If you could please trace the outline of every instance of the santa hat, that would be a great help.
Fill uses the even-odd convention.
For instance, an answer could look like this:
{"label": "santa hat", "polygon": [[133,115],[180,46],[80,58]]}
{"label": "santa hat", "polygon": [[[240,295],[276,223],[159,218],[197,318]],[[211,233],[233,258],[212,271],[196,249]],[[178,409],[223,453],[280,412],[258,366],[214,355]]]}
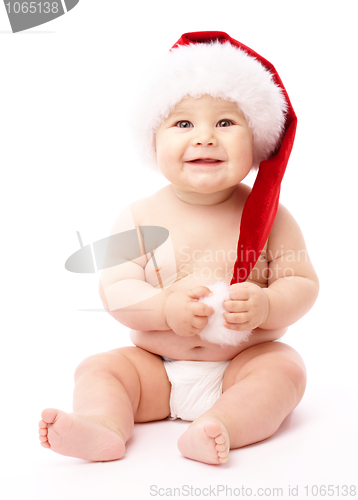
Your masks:
{"label": "santa hat", "polygon": [[253,166],[258,168],[258,173],[252,190],[245,204],[242,215],[235,267],[231,284],[246,280],[259,257],[271,230],[277,212],[281,183],[293,144],[297,122],[297,119],[283,84],[273,65],[252,50],[223,32],[222,31],[184,33],[160,62],[160,66],[155,68],[140,102],[139,108],[141,113],[139,133],[142,152],[149,163],[156,165],[156,157],[154,143],[154,134],[159,126],[184,97],[199,97],[205,94],[235,102],[243,113],[253,134]]}

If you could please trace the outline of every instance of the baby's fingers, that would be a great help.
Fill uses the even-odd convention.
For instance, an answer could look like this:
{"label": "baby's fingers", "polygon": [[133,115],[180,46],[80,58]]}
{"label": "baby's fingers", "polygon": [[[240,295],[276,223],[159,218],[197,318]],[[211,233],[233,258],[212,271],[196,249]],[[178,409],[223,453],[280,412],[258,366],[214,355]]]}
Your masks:
{"label": "baby's fingers", "polygon": [[194,315],[194,316],[198,316],[203,317],[212,315],[214,311],[212,307],[202,302],[193,302],[191,305],[191,310]]}
{"label": "baby's fingers", "polygon": [[199,286],[192,289],[188,290],[189,296],[191,299],[198,299],[210,296],[214,293],[207,287],[203,286]]}
{"label": "baby's fingers", "polygon": [[237,313],[233,314],[224,314],[224,326],[228,329],[238,331],[242,331],[251,330],[256,326],[253,325],[248,313]]}
{"label": "baby's fingers", "polygon": [[246,301],[240,300],[227,300],[223,302],[223,305],[224,309],[230,313],[238,313],[247,312],[249,309],[249,305],[247,299]]}
{"label": "baby's fingers", "polygon": [[224,318],[226,322],[232,325],[238,324],[237,325],[248,323],[250,319],[250,317],[248,313],[244,312],[245,313],[230,313],[224,314]]}
{"label": "baby's fingers", "polygon": [[251,294],[251,283],[248,283],[244,282],[246,283],[235,284],[230,287],[230,298],[233,300],[247,300],[250,298]]}
{"label": "baby's fingers", "polygon": [[203,317],[195,316],[192,321],[192,327],[199,330],[200,332],[208,323],[208,319],[207,317]]}

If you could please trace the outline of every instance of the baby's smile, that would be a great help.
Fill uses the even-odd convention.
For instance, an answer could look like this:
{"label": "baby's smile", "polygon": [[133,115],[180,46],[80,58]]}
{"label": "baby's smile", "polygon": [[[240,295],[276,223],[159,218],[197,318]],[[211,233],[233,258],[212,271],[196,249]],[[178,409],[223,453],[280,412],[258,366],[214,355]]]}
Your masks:
{"label": "baby's smile", "polygon": [[187,163],[194,164],[198,166],[205,167],[212,167],[220,165],[223,161],[223,160],[216,159],[212,158],[199,158],[192,160],[188,160]]}
{"label": "baby's smile", "polygon": [[204,164],[212,164],[221,163],[222,161],[222,160],[210,158],[198,158],[193,160],[189,160],[187,161],[191,163]]}

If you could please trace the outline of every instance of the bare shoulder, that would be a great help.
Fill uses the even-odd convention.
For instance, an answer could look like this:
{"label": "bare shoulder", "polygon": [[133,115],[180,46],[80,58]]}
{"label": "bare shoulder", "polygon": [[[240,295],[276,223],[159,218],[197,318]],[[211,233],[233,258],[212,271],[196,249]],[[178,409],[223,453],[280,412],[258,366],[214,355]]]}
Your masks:
{"label": "bare shoulder", "polygon": [[122,209],[116,217],[111,230],[111,234],[114,234],[123,231],[135,228],[136,226],[145,225],[146,221],[153,213],[156,210],[165,203],[165,193],[164,188],[147,197],[140,199],[134,201]]}
{"label": "bare shoulder", "polygon": [[289,211],[280,203],[277,213],[267,244],[266,254],[270,267],[275,267],[278,271],[276,278],[285,277],[291,275],[304,277],[308,278],[317,283],[318,279],[309,257],[303,234],[297,222]]}
{"label": "bare shoulder", "polygon": [[304,239],[303,234],[297,222],[293,216],[288,210],[288,209],[281,204],[279,204],[278,210],[276,216],[268,241],[268,248],[275,249],[280,248],[284,251],[289,249],[293,250],[306,249],[306,245]]}
{"label": "bare shoulder", "polygon": [[151,218],[157,211],[161,211],[165,205],[166,206],[169,201],[169,186],[165,186],[165,187],[161,189],[147,197],[137,200],[130,204],[130,209],[134,220],[136,225],[142,225],[146,224],[147,219]]}

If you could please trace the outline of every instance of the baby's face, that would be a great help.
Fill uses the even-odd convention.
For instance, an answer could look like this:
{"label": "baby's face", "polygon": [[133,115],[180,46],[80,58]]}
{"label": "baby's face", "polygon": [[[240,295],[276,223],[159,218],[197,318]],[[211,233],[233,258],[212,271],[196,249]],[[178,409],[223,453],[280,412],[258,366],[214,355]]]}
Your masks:
{"label": "baby's face", "polygon": [[187,97],[177,104],[171,114],[157,130],[155,139],[158,165],[164,176],[178,189],[182,191],[206,194],[230,190],[245,178],[252,167],[253,155],[253,140],[251,132],[244,116],[235,103],[215,98],[206,94],[199,98]]}

